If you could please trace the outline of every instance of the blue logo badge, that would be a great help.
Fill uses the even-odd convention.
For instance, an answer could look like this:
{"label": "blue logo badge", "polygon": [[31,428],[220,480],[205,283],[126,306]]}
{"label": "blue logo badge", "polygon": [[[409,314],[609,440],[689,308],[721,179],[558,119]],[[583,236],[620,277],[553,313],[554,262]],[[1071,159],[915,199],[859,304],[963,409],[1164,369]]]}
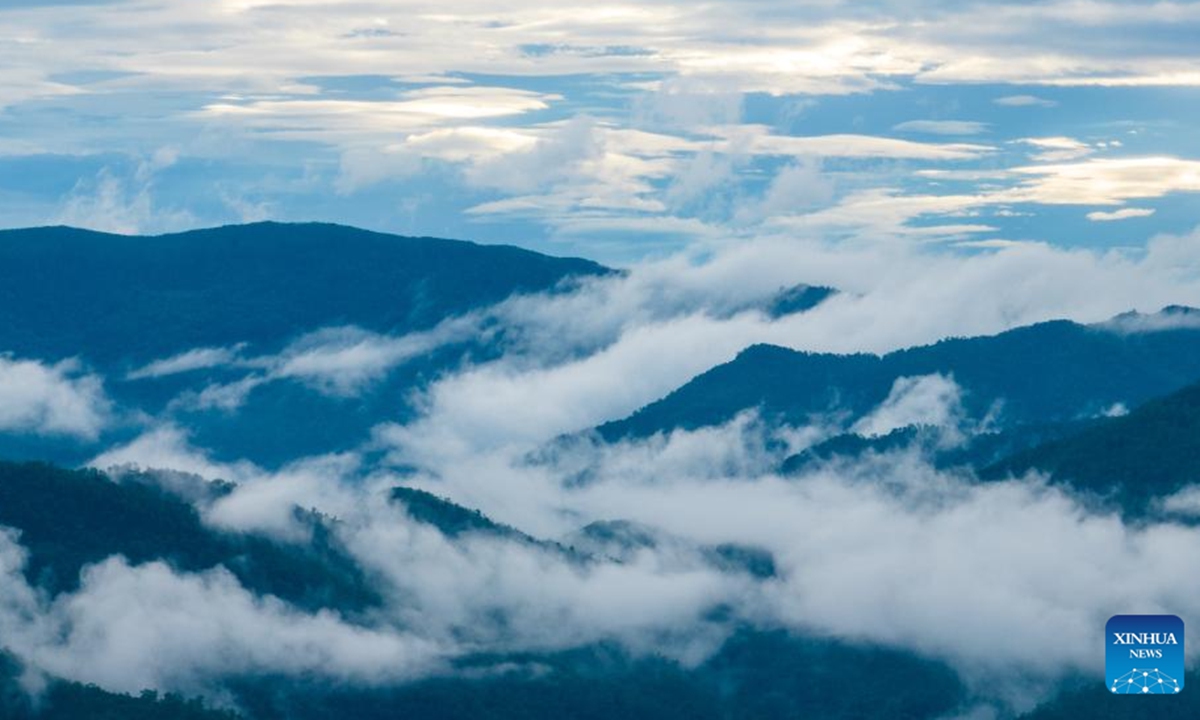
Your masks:
{"label": "blue logo badge", "polygon": [[1119,615],[1111,618],[1106,625],[1106,672],[1108,689],[1115,694],[1158,695],[1173,695],[1182,691],[1184,684],[1184,622],[1174,615]]}

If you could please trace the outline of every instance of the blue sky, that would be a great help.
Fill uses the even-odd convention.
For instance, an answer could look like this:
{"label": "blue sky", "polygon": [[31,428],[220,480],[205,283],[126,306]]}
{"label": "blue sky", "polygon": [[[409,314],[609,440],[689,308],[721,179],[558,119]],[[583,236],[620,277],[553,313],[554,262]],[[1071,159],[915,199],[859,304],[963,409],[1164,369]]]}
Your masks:
{"label": "blue sky", "polygon": [[390,231],[511,243],[621,263],[680,249],[771,236],[934,244],[974,253],[1021,241],[1094,248],[1138,248],[1158,233],[1185,233],[1197,224],[1195,193],[1200,191],[1200,140],[1192,130],[1200,108],[1200,2],[759,2],[596,4],[572,2],[453,3],[304,0],[18,2],[0,7],[0,227],[63,223],[119,232],[155,233],[260,219],[332,221]]}

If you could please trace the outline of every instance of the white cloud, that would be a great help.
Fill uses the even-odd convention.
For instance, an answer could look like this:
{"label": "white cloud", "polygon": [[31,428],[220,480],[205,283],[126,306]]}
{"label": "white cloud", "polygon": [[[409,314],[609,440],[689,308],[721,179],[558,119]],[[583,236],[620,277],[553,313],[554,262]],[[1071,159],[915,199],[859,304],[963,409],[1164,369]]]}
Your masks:
{"label": "white cloud", "polygon": [[834,185],[830,177],[823,173],[820,159],[802,158],[781,168],[758,202],[746,202],[735,212],[735,221],[758,221],[778,215],[794,214],[809,209],[823,206],[834,197]]}
{"label": "white cloud", "polygon": [[[1074,162],[1027,165],[996,171],[962,171],[929,169],[916,171],[919,177],[949,181],[967,180],[982,183],[976,188],[948,194],[908,194],[894,188],[870,188],[845,194],[834,204],[809,213],[774,217],[770,223],[777,228],[833,235],[846,234],[861,240],[908,238],[920,240],[970,240],[970,235],[995,231],[999,228],[985,222],[961,222],[961,218],[978,218],[985,209],[999,216],[1012,215],[1011,206],[1028,203],[1044,205],[1121,205],[1129,201],[1155,199],[1175,193],[1200,193],[1200,161],[1170,157],[1126,157],[1122,158],[1092,158]],[[1037,154],[1042,159],[1080,155],[1091,151],[1087,146],[1065,137],[1031,141],[1055,148]]]}
{"label": "white cloud", "polygon": [[131,380],[158,378],[205,369],[230,365],[237,359],[244,345],[240,345],[230,348],[198,348],[167,358],[154,361],[129,373],[126,377]]}
{"label": "white cloud", "polygon": [[1119,204],[1129,200],[1155,198],[1177,192],[1200,192],[1200,161],[1168,157],[1133,157],[1129,158],[1100,158],[1074,163],[1028,166],[1015,168],[1013,172],[1030,178],[1013,190],[1000,193],[999,197],[1014,201],[1024,200],[1046,204],[1106,205]]}
{"label": "white cloud", "polygon": [[204,509],[204,520],[212,526],[237,532],[256,532],[288,541],[304,541],[310,537],[310,528],[297,520],[295,509],[305,511],[316,508],[333,517],[345,517],[353,512],[356,497],[343,486],[359,467],[360,459],[351,454],[303,459],[290,464],[271,474],[251,467],[244,468],[239,485]]}
{"label": "white cloud", "polygon": [[[1115,612],[1193,612],[1196,580],[1178,574],[1169,548],[1200,546],[1200,532],[1171,524],[1125,525],[1116,516],[1089,513],[1076,500],[1031,480],[975,485],[931,469],[916,455],[902,453],[828,467],[799,478],[774,478],[764,443],[740,418],[729,426],[589,451],[566,447],[547,466],[485,454],[462,455],[440,467],[432,488],[546,532],[565,531],[596,519],[629,519],[658,537],[664,534],[695,545],[734,543],[771,550],[780,573],[778,580],[740,589],[736,612],[752,622],[908,649],[952,663],[985,697],[1010,699],[1007,682],[1028,682],[1031,667],[1041,680],[1037,686],[1021,685],[1019,702],[1031,704],[1060,678],[1098,670],[1103,660],[1087,649],[1098,628]],[[561,586],[551,573],[527,569],[517,576],[543,578],[538,602],[489,574],[488,597],[530,609],[553,605]],[[475,569],[438,574],[436,598],[470,618],[463,600],[479,594]],[[385,543],[372,533],[363,537],[364,552],[379,555],[379,548],[412,547],[412,531],[396,527]],[[422,592],[412,587],[418,561],[390,553],[392,573],[403,576],[405,596]],[[562,487],[559,473],[577,473],[580,463],[588,470],[583,485]],[[661,563],[676,550],[670,545],[636,555],[640,563],[657,554]],[[1138,585],[1110,581],[1135,566]],[[606,621],[604,613],[579,620],[587,628]],[[491,567],[518,567],[488,553]],[[648,605],[661,595],[647,590]],[[676,596],[667,596],[689,608],[693,605]],[[651,617],[644,606],[635,617]],[[654,576],[665,582],[664,566]],[[715,597],[697,589],[695,597]]]}
{"label": "white cloud", "polygon": [[219,119],[294,138],[351,138],[361,133],[384,135],[405,131],[430,130],[445,122],[466,122],[517,115],[547,108],[557,97],[517,89],[451,85],[410,91],[393,101],[310,99],[228,101],[208,105],[198,114],[201,119]]}
{"label": "white cloud", "polygon": [[[511,342],[503,359],[463,369],[433,383],[418,399],[422,416],[404,427],[388,427],[382,437],[419,463],[426,453],[486,453],[509,447],[530,450],[562,433],[576,432],[635,411],[755,342],[767,342],[815,352],[883,352],[948,337],[994,333],[1016,326],[1062,317],[1097,323],[1133,307],[1155,310],[1173,303],[1200,303],[1194,237],[1159,238],[1145,256],[1061,250],[1038,244],[1012,244],[965,256],[954,250],[875,242],[858,246],[805,242],[790,236],[733,246],[705,261],[685,256],[637,266],[626,276],[598,280],[573,293],[547,298],[524,298],[506,304],[496,312]],[[810,312],[773,320],[754,310],[780,289],[802,283],[830,286],[843,290]],[[927,381],[919,387],[945,400],[939,384]]]}
{"label": "white cloud", "polygon": [[1035,161],[1047,163],[1068,161],[1084,157],[1094,152],[1094,148],[1088,144],[1073,138],[1065,137],[1038,137],[1020,139],[1014,142],[1024,143],[1036,148],[1038,152],[1032,156]]}
{"label": "white cloud", "polygon": [[186,390],[172,402],[172,407],[197,410],[218,409],[231,412],[243,406],[254,390],[268,383],[284,381],[296,381],[321,394],[333,397],[356,397],[383,378],[392,370],[410,360],[443,345],[476,337],[480,331],[480,315],[476,313],[447,319],[431,330],[396,336],[383,335],[352,326],[331,327],[314,331],[299,337],[275,355],[241,356],[242,345],[231,349],[209,348],[195,349],[167,359],[156,361],[130,375],[132,379],[156,376],[218,366],[245,371],[245,375],[235,380],[210,384],[198,390]]}
{"label": "white cloud", "polygon": [[1053,107],[1057,106],[1057,102],[1036,96],[1024,94],[1026,95],[1012,95],[996,98],[993,102],[997,105],[1008,107]]}
{"label": "white cloud", "polygon": [[545,134],[528,145],[517,145],[508,152],[483,158],[469,167],[464,176],[469,185],[505,190],[516,193],[526,193],[550,184],[576,178],[586,164],[607,160],[603,137],[597,131],[595,121],[587,116],[578,116]]}
{"label": "white cloud", "polygon": [[253,476],[255,469],[248,463],[225,464],[213,462],[202,452],[189,444],[187,432],[177,426],[164,425],[149,430],[125,444],[108,449],[89,462],[89,466],[103,470],[122,468],[166,469],[197,475],[212,480],[219,479],[234,482]]}
{"label": "white cloud", "polygon": [[54,223],[120,234],[179,231],[194,226],[195,220],[188,210],[161,206],[154,198],[155,174],[178,161],[178,151],[173,148],[160,148],[148,159],[142,159],[129,177],[123,177],[107,165],[92,177],[81,178],[62,201]]}
{"label": "white cloud", "polygon": [[894,131],[938,135],[974,135],[988,132],[989,124],[984,122],[955,120],[913,120],[901,123],[893,127]]}
{"label": "white cloud", "polygon": [[886,399],[869,414],[856,422],[852,427],[852,431],[867,436],[880,436],[908,426],[929,426],[957,430],[956,425],[964,419],[964,411],[961,403],[962,391],[953,378],[939,374],[917,377],[902,377],[896,379]]}
{"label": "white cloud", "polygon": [[1109,222],[1135,218],[1148,217],[1155,214],[1155,210],[1148,208],[1124,208],[1116,211],[1094,211],[1087,214],[1087,219],[1096,222]]}
{"label": "white cloud", "polygon": [[11,432],[70,436],[85,440],[95,440],[110,422],[112,406],[104,391],[102,379],[98,375],[84,374],[76,361],[66,361],[50,366],[31,360],[20,360],[0,355],[0,432]]}
{"label": "white cloud", "polygon": [[1113,418],[1114,417],[1123,417],[1129,413],[1128,407],[1123,403],[1118,402],[1105,409],[1101,414],[1105,417]]}
{"label": "white cloud", "polygon": [[[192,445],[185,431],[174,425],[161,425],[150,429],[126,444],[112,448],[89,461],[87,466],[110,472],[118,478],[130,471],[144,471],[155,475],[165,488],[196,501],[202,517],[211,527],[238,532],[255,532],[290,542],[302,541],[309,537],[310,527],[297,519],[296,510],[306,511],[316,507],[332,517],[350,514],[356,501],[345,485],[359,468],[359,458],[352,454],[334,455],[299,459],[271,473],[247,461],[221,462],[212,459],[205,451]],[[208,480],[219,480],[236,485],[215,499],[211,494],[193,492],[196,477]]]}
{"label": "white cloud", "polygon": [[1190,517],[1200,517],[1200,485],[1189,485],[1176,493],[1162,500],[1161,508],[1169,513]]}
{"label": "white cloud", "polygon": [[[262,156],[257,203],[230,203],[218,215],[284,216],[297,207],[345,218],[361,190],[388,181],[413,185],[424,175],[466,191],[447,198],[462,201],[471,222],[513,226],[530,220],[575,247],[589,236],[623,236],[627,256],[746,229],[733,206],[758,197],[767,160],[816,158],[867,161],[873,166],[853,174],[847,187],[883,193],[908,183],[910,171],[887,161],[1003,163],[1000,148],[970,142],[924,143],[854,132],[862,117],[851,115],[827,134],[804,136],[785,111],[770,128],[743,122],[746,94],[766,93],[810,109],[822,96],[903,88],[915,82],[1146,85],[1194,85],[1195,49],[1175,39],[1199,21],[1181,4],[1157,3],[1134,15],[1116,3],[999,3],[986,11],[976,4],[853,7],[824,3],[769,10],[760,3],[713,2],[700,9],[671,1],[606,9],[526,3],[502,9],[472,0],[449,11],[427,4],[323,1],[274,6],[262,3],[194,8],[177,3],[109,2],[103,12],[86,5],[70,29],[55,24],[52,10],[27,7],[2,11],[17,39],[0,59],[23,70],[11,92],[15,102],[55,99],[57,109],[99,117],[127,104],[146,103],[155,123],[112,123],[121,138],[29,126],[17,146],[50,147],[70,134],[70,153],[116,153],[170,160],[172,155],[235,162]],[[87,178],[45,219],[123,232],[174,230],[211,218],[216,211],[189,200],[172,208],[155,187],[121,179],[111,171]],[[895,131],[966,137],[1001,127],[981,120],[917,119],[895,125]],[[908,236],[968,242],[991,224],[951,222],[951,227]],[[280,177],[302,172],[312,194],[340,194],[316,204],[281,189]],[[993,99],[1001,107],[1050,107],[1057,100],[1016,90]],[[1038,163],[1079,160],[1088,147],[1034,149]],[[996,187],[976,183],[953,194],[993,195]],[[959,113],[958,100],[927,112],[934,118]],[[1003,183],[1033,185],[1018,167]],[[1040,197],[1011,196],[994,203],[1042,202]],[[631,136],[652,129],[657,147]],[[568,117],[596,117],[589,131]],[[1156,141],[1158,153],[1178,152],[1172,144]],[[653,237],[639,246],[629,239],[641,232]],[[762,28],[750,39],[736,28]]]}
{"label": "white cloud", "polygon": [[777,135],[757,126],[745,125],[741,126],[713,129],[714,134],[725,138],[730,145],[744,143],[748,152],[760,155],[890,159],[918,159],[940,161],[967,160],[986,155],[994,151],[992,146],[964,143],[928,143],[869,135],[841,134],[814,136]]}
{"label": "white cloud", "polygon": [[354,396],[366,386],[382,378],[389,370],[446,342],[467,337],[476,328],[473,319],[468,317],[443,323],[433,330],[396,337],[385,336],[352,327],[331,328],[310,333],[290,344],[277,358],[257,358],[252,364],[271,367],[266,380],[287,379],[299,380],[326,394],[336,396]]}
{"label": "white cloud", "polygon": [[1200,312],[1189,308],[1166,308],[1162,311],[1150,314],[1134,312],[1123,313],[1096,326],[1123,334],[1149,333],[1181,329],[1200,328]]}
{"label": "white cloud", "polygon": [[200,575],[179,575],[162,562],[133,566],[115,557],[85,570],[79,591],[49,602],[29,589],[20,573],[24,558],[11,533],[0,534],[0,571],[5,579],[0,599],[0,627],[5,628],[5,647],[28,665],[28,669],[133,694],[147,688],[196,690],[207,688],[214,678],[253,673],[285,673],[364,683],[402,680],[428,672],[438,666],[440,651],[434,644],[414,636],[353,626],[328,611],[307,616],[275,599],[257,597],[241,587],[228,571],[216,570]]}

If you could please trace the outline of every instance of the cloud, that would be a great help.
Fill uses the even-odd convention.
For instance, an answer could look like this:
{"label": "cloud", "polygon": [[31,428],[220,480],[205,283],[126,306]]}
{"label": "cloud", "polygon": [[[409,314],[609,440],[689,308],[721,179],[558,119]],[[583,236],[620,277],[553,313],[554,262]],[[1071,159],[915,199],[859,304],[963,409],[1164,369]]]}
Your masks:
{"label": "cloud", "polygon": [[[735,624],[748,623],[907,649],[953,664],[984,698],[1010,700],[1005,682],[1042,678],[1032,693],[1048,692],[1057,679],[1098,670],[1101,658],[1087,648],[1107,617],[1118,612],[1196,612],[1195,580],[1178,572],[1174,556],[1200,547],[1200,531],[1172,524],[1125,525],[1114,515],[1096,514],[1063,492],[1045,487],[1037,478],[984,484],[933,469],[919,455],[904,452],[819,468],[799,477],[780,479],[771,471],[780,458],[825,436],[829,429],[773,429],[747,414],[724,426],[610,446],[588,443],[532,459],[505,453],[450,454],[437,459],[437,478],[421,473],[407,480],[462,500],[483,499],[487,510],[564,538],[596,520],[628,520],[646,528],[654,543],[622,551],[621,562],[599,559],[581,564],[551,547],[482,534],[450,539],[384,499],[392,478],[378,472],[355,484],[331,482],[345,467],[311,467],[328,484],[304,486],[314,506],[340,505],[338,536],[384,591],[387,606],[358,627],[328,614],[305,615],[269,599],[253,598],[223,571],[182,576],[157,563],[134,567],[113,558],[88,571],[80,591],[47,604],[25,588],[11,539],[0,547],[8,573],[0,616],[8,647],[40,669],[116,689],[200,687],[236,673],[269,672],[371,683],[403,681],[465,651],[552,650],[608,638],[638,653],[664,653],[690,665],[710,656]],[[705,562],[702,550],[725,542],[770,551],[778,574],[767,582]],[[297,495],[254,497],[262,507],[292,507]],[[582,468],[587,482],[569,483]],[[726,621],[709,611],[725,606]]]}
{"label": "cloud", "polygon": [[[911,648],[952,661],[969,676],[975,670],[994,681],[1007,673],[1093,671],[1100,661],[1087,641],[1117,607],[1136,606],[1144,611],[1173,606],[1187,612],[1188,584],[1158,552],[1200,541],[1196,532],[1172,526],[1126,527],[1115,516],[1089,515],[1069,497],[1031,480],[978,486],[935,472],[915,457],[901,455],[824,470],[797,480],[782,481],[739,464],[712,463],[717,449],[737,437],[701,431],[693,442],[678,432],[664,445],[653,439],[648,453],[631,446],[606,450],[585,487],[560,492],[561,502],[588,518],[626,518],[701,543],[736,542],[771,549],[782,569],[782,580],[762,587],[766,596],[743,608],[808,630]],[[1146,593],[1109,580],[1144,557],[1137,576]],[[469,468],[444,478],[455,491],[470,491],[483,483],[468,480]],[[554,492],[547,487],[506,481],[509,492]],[[1029,542],[1031,526],[1043,529]],[[1056,552],[1043,552],[1046,540]]]}
{"label": "cloud", "polygon": [[715,134],[728,138],[727,142],[744,142],[749,152],[760,155],[892,159],[918,159],[938,161],[970,160],[995,151],[992,146],[964,143],[928,143],[878,136],[851,134],[808,136],[776,135],[754,125],[715,129]]}
{"label": "cloud", "polygon": [[0,431],[55,436],[68,436],[83,440],[95,440],[111,421],[112,406],[104,391],[102,377],[84,373],[77,361],[64,361],[50,366],[31,360],[20,360],[0,355]]}
{"label": "cloud", "polygon": [[[994,171],[917,170],[916,176],[947,183],[965,180],[982,183],[980,187],[944,194],[912,194],[893,188],[874,188],[855,191],[840,197],[835,204],[808,213],[773,217],[770,222],[775,228],[826,234],[837,237],[850,236],[863,241],[885,238],[963,241],[979,234],[999,231],[993,223],[961,221],[965,218],[977,218],[986,210],[996,219],[1013,215],[1013,206],[1024,204],[1049,205],[1120,205],[1133,200],[1155,199],[1177,193],[1200,193],[1200,162],[1174,157],[1128,157],[1124,158],[1091,158],[1075,162],[1025,165]],[[1067,138],[1036,139],[1041,146],[1055,148],[1036,154],[1035,159],[1078,157],[1091,151],[1087,146]]]}
{"label": "cloud", "polygon": [[1200,486],[1191,485],[1162,500],[1161,507],[1165,512],[1188,517],[1200,517]]}
{"label": "cloud", "polygon": [[0,626],[5,628],[5,646],[32,670],[133,694],[146,688],[199,690],[207,687],[213,678],[262,673],[281,673],[363,683],[392,682],[422,674],[436,667],[440,653],[436,645],[414,636],[352,626],[330,612],[306,615],[273,598],[258,598],[240,586],[231,573],[219,569],[198,575],[181,575],[159,562],[135,566],[115,557],[85,570],[80,589],[49,602],[29,589],[21,575],[24,556],[11,532],[0,534],[0,567],[5,585],[0,604]]}
{"label": "cloud", "polygon": [[1146,333],[1159,332],[1179,329],[1200,328],[1200,312],[1192,308],[1172,306],[1155,313],[1143,313],[1133,312],[1123,313],[1108,321],[1098,324],[1097,327],[1124,334]]}
{"label": "cloud", "polygon": [[[1194,237],[1160,237],[1145,256],[1058,249],[1038,244],[1014,244],[966,256],[953,249],[882,243],[851,246],[804,242],[788,237],[732,246],[705,259],[685,256],[636,266],[626,275],[589,282],[573,293],[514,299],[494,311],[497,324],[506,328],[506,354],[497,360],[466,366],[433,382],[417,396],[418,417],[403,425],[380,426],[377,439],[401,463],[443,466],[436,458],[455,457],[467,464],[471,457],[536,451],[543,443],[634,412],[751,344],[765,342],[815,352],[884,352],[947,337],[995,333],[1015,326],[1064,317],[1091,323],[1106,320],[1132,306],[1155,310],[1167,304],[1200,302]],[[903,382],[877,418],[880,433],[900,422],[941,422],[952,416],[953,385],[946,379]],[[760,310],[778,290],[801,283],[838,287],[843,291],[809,312],[777,319],[767,318]],[[494,467],[480,475],[494,477]]]}
{"label": "cloud", "polygon": [[188,389],[172,401],[172,409],[198,410],[217,409],[231,412],[243,406],[255,389],[272,382],[294,381],[326,396],[344,398],[359,396],[397,367],[438,347],[480,336],[482,317],[477,313],[448,319],[431,330],[396,336],[383,335],[352,326],[331,327],[313,331],[298,338],[275,355],[243,356],[243,344],[232,348],[203,348],[190,350],[173,357],[155,361],[129,375],[129,379],[141,379],[217,367],[246,373],[236,380],[212,383],[198,390]]}
{"label": "cloud", "polygon": [[200,118],[208,120],[218,119],[286,137],[319,139],[345,137],[360,133],[386,133],[433,129],[443,122],[466,122],[516,115],[545,109],[558,97],[518,89],[451,85],[407,91],[394,101],[372,101],[329,99],[252,100],[246,102],[223,102],[207,105],[199,113]]}
{"label": "cloud", "polygon": [[186,210],[160,206],[154,199],[154,177],[157,172],[174,164],[177,159],[177,151],[173,149],[159,149],[150,159],[139,162],[129,177],[123,177],[111,167],[103,167],[95,176],[80,179],[62,202],[54,223],[120,234],[136,234],[146,232],[166,232],[187,229],[195,225],[195,218]]}
{"label": "cloud", "polygon": [[1094,211],[1087,214],[1087,219],[1096,222],[1109,222],[1135,218],[1148,217],[1154,215],[1156,210],[1148,208],[1124,208],[1119,210],[1109,212],[1103,211]]}
{"label": "cloud", "polygon": [[253,476],[257,471],[252,465],[245,463],[224,464],[213,462],[201,451],[191,446],[186,431],[174,425],[163,425],[148,430],[128,443],[110,448],[90,461],[87,465],[102,470],[129,468],[166,469],[200,476],[212,480],[219,479],[234,482]]}
{"label": "cloud", "polygon": [[894,126],[893,130],[900,132],[908,132],[938,135],[974,135],[987,132],[989,124],[985,122],[953,120],[914,120],[904,122]]}
{"label": "cloud", "polygon": [[695,129],[716,125],[736,124],[742,120],[743,102],[742,92],[736,85],[707,83],[702,78],[672,77],[656,84],[647,93],[637,96],[634,117],[636,125],[674,129],[687,128]]}
{"label": "cloud", "polygon": [[[1,11],[15,41],[5,50],[6,67],[20,68],[0,94],[0,103],[20,110],[5,127],[6,144],[14,148],[48,148],[72,157],[189,158],[148,187],[117,170],[74,172],[75,190],[35,188],[42,203],[22,216],[122,232],[171,230],[246,216],[316,216],[409,230],[409,222],[377,209],[433,187],[438,207],[422,220],[429,228],[507,240],[518,234],[578,243],[590,233],[621,238],[629,255],[742,229],[726,197],[707,203],[714,188],[758,200],[767,158],[859,160],[849,184],[870,192],[908,185],[911,175],[888,161],[1002,163],[1001,149],[970,143],[918,143],[855,131],[870,116],[899,131],[951,136],[1013,135],[991,119],[895,121],[887,100],[928,82],[944,86],[948,104],[929,115],[954,114],[978,84],[1014,84],[1013,94],[996,93],[997,107],[1044,107],[1059,101],[1049,88],[1062,85],[1193,87],[1198,81],[1194,47],[1179,40],[1200,21],[1187,3],[1156,3],[1132,12],[1117,3],[999,3],[986,10],[978,4],[813,3],[783,9],[758,2],[716,2],[697,8],[674,1],[599,10],[584,4],[495,6],[473,0],[444,13],[421,5],[325,0],[281,5],[253,2],[195,7],[119,2],[80,6],[69,28],[56,22],[57,8],[24,4]],[[857,96],[835,120],[798,123],[788,108],[834,102],[832,96]],[[237,195],[257,200],[215,204],[194,186],[246,175]],[[662,154],[618,144],[613,137],[642,131],[668,138],[678,148]],[[1159,136],[1142,150],[1166,156],[1183,152],[1180,144]],[[595,118],[593,132],[568,136],[577,117]],[[1151,121],[1183,122],[1157,107]],[[752,136],[749,150],[729,139],[736,134]],[[642,246],[635,242],[642,232],[657,236]],[[1025,91],[1030,83],[1048,86],[1035,95]],[[958,241],[975,231],[944,232]],[[770,28],[748,38],[744,27]]]}
{"label": "cloud", "polygon": [[[253,532],[289,542],[303,542],[309,537],[312,528],[297,518],[296,510],[307,511],[317,506],[332,517],[350,512],[356,496],[343,487],[360,467],[360,460],[354,453],[296,459],[274,472],[268,472],[248,461],[222,462],[215,460],[205,451],[192,445],[187,432],[176,425],[163,424],[151,428],[127,443],[110,449],[89,461],[87,465],[120,477],[131,471],[144,471],[156,476],[166,489],[197,502],[202,519],[214,528],[242,533]],[[216,499],[209,493],[195,493],[195,477],[234,484]]]}
{"label": "cloud", "polygon": [[353,327],[331,328],[310,333],[292,343],[277,357],[255,359],[252,364],[271,368],[265,380],[291,379],[298,380],[327,395],[346,397],[357,395],[364,387],[384,377],[389,370],[406,361],[421,355],[445,343],[467,337],[476,327],[475,319],[468,317],[443,323],[433,330],[395,337],[381,335]]}
{"label": "cloud", "polygon": [[750,219],[759,220],[782,214],[792,214],[824,205],[834,196],[834,185],[830,177],[822,172],[822,164],[818,158],[802,158],[781,168],[772,180],[761,200],[756,203],[750,202],[736,212],[736,219],[743,222]]}
{"label": "cloud", "polygon": [[1032,95],[1010,95],[994,99],[993,103],[997,105],[1008,107],[1056,107],[1058,102]]}
{"label": "cloud", "polygon": [[587,116],[579,116],[554,129],[531,144],[475,163],[466,170],[465,179],[470,185],[520,193],[529,192],[553,183],[568,180],[577,176],[579,166],[604,159],[606,153],[601,136],[597,133],[595,121]]}
{"label": "cloud", "polygon": [[[1108,616],[1116,612],[1193,612],[1195,583],[1177,572],[1168,549],[1200,544],[1200,533],[1170,524],[1126,525],[1116,516],[1089,513],[1078,501],[1033,479],[978,485],[957,475],[938,473],[916,455],[901,453],[838,465],[786,480],[771,475],[767,444],[742,418],[727,426],[582,452],[572,446],[547,467],[487,455],[463,456],[440,468],[436,490],[460,498],[484,499],[489,507],[551,532],[602,519],[626,519],[694,546],[733,543],[770,550],[780,574],[776,580],[740,589],[735,612],[751,622],[907,649],[952,663],[985,697],[1007,699],[1006,682],[1028,682],[1030,673],[1043,679],[1031,693],[1049,692],[1058,678],[1098,671],[1103,661],[1088,647]],[[486,588],[493,602],[511,602],[531,611],[556,601],[559,583],[528,568],[516,575],[541,577],[545,592],[535,602],[496,578]],[[475,593],[463,591],[474,570],[442,574],[437,597],[457,610]],[[408,585],[422,575],[412,557],[392,554],[392,573],[403,574],[407,597],[422,592]],[[582,460],[588,470],[585,484],[563,487],[558,475]],[[370,534],[369,550],[412,546],[393,533],[387,543]],[[576,630],[606,621],[603,613],[560,626]],[[1110,581],[1135,566],[1138,586]],[[644,600],[651,605],[661,596],[648,581]],[[1020,686],[1024,704],[1032,703],[1028,684]],[[670,556],[669,543],[660,551],[659,562]],[[508,567],[501,556],[488,567]],[[696,595],[711,601],[714,595],[696,590]],[[642,549],[639,562],[656,553]]]}
{"label": "cloud", "polygon": [[1039,162],[1061,162],[1077,159],[1091,154],[1094,150],[1091,145],[1069,137],[1042,137],[1040,138],[1025,138],[1014,141],[1032,146],[1039,151],[1032,158]]}
{"label": "cloud", "polygon": [[353,453],[298,460],[273,473],[267,473],[248,465],[238,466],[241,473],[237,487],[204,508],[203,517],[213,527],[240,532],[254,532],[290,542],[305,542],[311,537],[311,528],[297,519],[295,510],[305,511],[316,508],[333,517],[345,517],[352,514],[355,495],[342,485],[351,481],[361,461]]}
{"label": "cloud", "polygon": [[1016,188],[999,195],[1015,202],[1021,199],[1046,204],[1069,204],[1092,205],[1119,204],[1129,200],[1155,198],[1176,192],[1200,192],[1200,161],[1168,157],[1136,157],[1132,158],[1097,158],[1075,163],[1027,166],[1015,168],[1013,172],[1030,178]]}
{"label": "cloud", "polygon": [[129,373],[126,377],[130,380],[151,379],[230,365],[236,360],[244,345],[239,345],[231,348],[197,348],[165,359],[154,361]]}
{"label": "cloud", "polygon": [[851,430],[865,436],[880,436],[908,426],[928,426],[957,430],[956,425],[963,419],[962,390],[952,378],[938,373],[926,376],[897,378],[885,400],[869,414],[856,422]]}

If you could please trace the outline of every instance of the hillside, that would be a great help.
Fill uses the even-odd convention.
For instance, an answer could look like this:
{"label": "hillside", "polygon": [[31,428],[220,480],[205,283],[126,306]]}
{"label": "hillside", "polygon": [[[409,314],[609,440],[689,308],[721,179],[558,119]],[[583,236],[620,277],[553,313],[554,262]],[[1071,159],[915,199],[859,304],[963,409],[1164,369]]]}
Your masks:
{"label": "hillside", "polygon": [[1077,434],[1018,453],[985,469],[982,474],[985,478],[996,479],[1037,469],[1048,473],[1054,480],[1099,493],[1116,492],[1116,499],[1126,508],[1145,509],[1151,499],[1172,494],[1185,485],[1200,482],[1200,383],[1163,397],[1151,400],[1123,417],[1106,419]]}
{"label": "hillside", "polygon": [[263,349],[322,327],[351,324],[379,332],[400,332],[430,327],[446,317],[496,302],[514,293],[548,290],[569,276],[602,274],[610,271],[588,260],[555,258],[513,247],[428,238],[407,238],[334,225],[258,223],[152,237],[118,236],[62,227],[0,231],[0,334],[5,352],[48,360],[81,355],[94,364],[141,363],[196,347],[251,343]]}
{"label": "hillside", "polygon": [[[118,236],[68,228],[0,231],[0,354],[50,365],[77,357],[79,373],[95,373],[118,410],[173,417],[220,456],[277,465],[306,452],[339,452],[355,445],[376,423],[401,416],[410,390],[470,355],[494,351],[487,343],[458,340],[393,365],[355,404],[299,381],[257,385],[235,418],[226,406],[171,405],[186,393],[193,398],[208,387],[260,381],[264,366],[240,361],[271,356],[304,337],[311,341],[296,352],[320,343],[342,349],[432,328],[443,320],[494,304],[514,294],[551,291],[572,279],[614,272],[591,261],[551,257],[518,248],[439,239],[400,237],[334,225],[259,223],[153,237]],[[97,443],[74,437],[0,432],[0,458],[84,463],[105,447],[132,439],[136,431],[127,424],[109,422]],[[186,372],[129,374],[145,365],[200,349],[225,359]],[[335,349],[316,360],[340,358]],[[374,346],[357,346],[370,357]],[[349,326],[359,329],[318,334]]]}
{"label": "hillside", "polygon": [[1154,332],[1122,333],[1103,327],[1056,321],[1013,330],[991,337],[947,339],[932,345],[898,351],[883,356],[814,354],[768,345],[750,346],[732,361],[705,372],[677,390],[620,421],[607,423],[598,429],[605,438],[640,437],[677,428],[692,429],[726,422],[744,409],[759,408],[768,419],[801,424],[812,415],[837,409],[860,415],[885,400],[896,378],[939,373],[949,375],[965,390],[963,405],[970,417],[983,417],[999,402],[1003,425],[1061,422],[1099,415],[1118,403],[1131,407],[1200,379],[1200,332],[1193,328],[1166,329]]}
{"label": "hillside", "polygon": [[359,569],[341,553],[319,518],[310,518],[314,538],[308,546],[277,542],[262,536],[219,532],[205,525],[193,506],[135,475],[116,480],[94,470],[68,470],[38,463],[20,464],[0,462],[0,526],[19,530],[21,543],[30,554],[24,571],[27,581],[53,594],[76,590],[83,567],[118,554],[135,564],[162,559],[181,571],[201,571],[220,566],[232,572],[246,587],[260,593],[275,595],[306,608],[331,607],[354,613],[378,601]]}

